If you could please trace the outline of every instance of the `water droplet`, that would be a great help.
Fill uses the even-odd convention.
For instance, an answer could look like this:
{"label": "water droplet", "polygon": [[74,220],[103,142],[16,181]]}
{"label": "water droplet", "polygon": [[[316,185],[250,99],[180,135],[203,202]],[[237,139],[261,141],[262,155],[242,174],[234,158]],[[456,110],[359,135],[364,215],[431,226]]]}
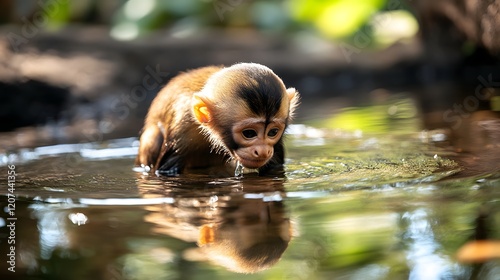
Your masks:
{"label": "water droplet", "polygon": [[243,168],[244,168],[242,164],[241,164],[238,160],[237,163],[235,171],[235,177],[242,177],[243,175]]}
{"label": "water droplet", "polygon": [[217,200],[218,202],[218,196],[216,195],[214,195],[210,197],[208,203],[211,207],[212,207],[216,206]]}
{"label": "water droplet", "polygon": [[147,173],[148,172],[151,170],[150,166],[143,164],[140,165],[143,167],[143,171]]}
{"label": "water droplet", "polygon": [[72,213],[68,215],[69,219],[71,220],[73,224],[75,224],[79,226],[85,224],[88,220],[87,216],[85,214],[81,213]]}

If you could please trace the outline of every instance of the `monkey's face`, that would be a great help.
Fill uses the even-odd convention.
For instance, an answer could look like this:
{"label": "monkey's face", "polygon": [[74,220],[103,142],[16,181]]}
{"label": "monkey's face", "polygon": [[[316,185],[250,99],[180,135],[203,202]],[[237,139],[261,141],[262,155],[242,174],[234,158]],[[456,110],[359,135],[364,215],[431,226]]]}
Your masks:
{"label": "monkey's face", "polygon": [[[288,122],[292,116],[298,101],[298,94],[294,88],[286,88],[281,79],[265,66],[249,63],[243,63],[222,69],[210,77],[201,91],[194,94],[192,100],[192,112],[194,117],[200,125],[203,134],[208,138],[213,150],[227,152],[245,167],[251,169],[261,168],[273,158],[275,148],[279,143]],[[282,149],[282,144],[278,147]]]}
{"label": "monkey's face", "polygon": [[265,119],[255,118],[248,118],[234,124],[232,131],[233,140],[237,144],[237,148],[233,152],[236,159],[245,167],[251,169],[256,169],[265,165],[272,157],[274,153],[274,145],[278,143],[282,136],[285,129],[285,119],[274,119],[266,124]]}

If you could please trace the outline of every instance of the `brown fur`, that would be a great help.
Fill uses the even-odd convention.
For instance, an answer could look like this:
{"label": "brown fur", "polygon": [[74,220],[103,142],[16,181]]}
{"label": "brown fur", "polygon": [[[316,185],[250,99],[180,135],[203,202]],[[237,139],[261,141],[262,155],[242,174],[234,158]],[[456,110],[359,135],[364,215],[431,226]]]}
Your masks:
{"label": "brown fur", "polygon": [[[238,64],[229,68],[210,66],[188,71],[173,78],[159,93],[152,103],[148,113],[140,140],[139,152],[135,164],[149,170],[165,170],[168,176],[184,172],[187,169],[194,169],[221,166],[227,166],[230,158],[237,155],[227,144],[227,139],[232,137],[234,123],[256,116],[249,110],[248,103],[252,96],[246,101],[238,97],[238,85],[248,83],[258,83],[251,76],[252,72],[260,72],[260,82],[274,83],[280,90],[283,102],[278,109],[280,120],[285,126],[296,105],[298,98],[294,89],[286,89],[280,79],[265,66],[254,64]],[[258,146],[257,150],[268,154],[267,150]],[[278,150],[282,153],[282,145],[280,136]],[[282,164],[282,159],[278,159],[276,164]],[[282,154],[275,155],[282,158]]]}

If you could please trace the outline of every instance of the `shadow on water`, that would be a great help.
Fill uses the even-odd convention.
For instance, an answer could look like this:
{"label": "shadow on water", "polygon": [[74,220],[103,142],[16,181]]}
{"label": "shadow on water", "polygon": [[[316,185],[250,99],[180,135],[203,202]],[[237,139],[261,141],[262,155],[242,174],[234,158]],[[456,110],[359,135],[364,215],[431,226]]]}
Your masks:
{"label": "shadow on water", "polygon": [[[244,279],[495,279],[500,273],[498,242],[500,238],[500,176],[495,143],[487,144],[481,153],[459,153],[449,145],[447,132],[440,130],[416,132],[411,116],[401,123],[381,122],[383,133],[364,133],[333,129],[319,129],[304,125],[291,126],[287,139],[286,178],[265,178],[246,173],[243,178],[215,178],[198,175],[171,177],[144,176],[131,170],[134,155],[137,151],[137,139],[122,139],[99,143],[47,146],[0,155],[2,174],[15,170],[14,199],[9,200],[9,184],[1,191],[0,204],[5,213],[0,220],[0,246],[1,252],[0,275],[15,279],[232,279],[236,277]],[[357,115],[375,115],[379,110],[394,111],[393,105],[346,111],[349,120],[355,120]],[[399,132],[392,131],[393,126],[410,128]],[[8,270],[15,266],[15,273]]]}

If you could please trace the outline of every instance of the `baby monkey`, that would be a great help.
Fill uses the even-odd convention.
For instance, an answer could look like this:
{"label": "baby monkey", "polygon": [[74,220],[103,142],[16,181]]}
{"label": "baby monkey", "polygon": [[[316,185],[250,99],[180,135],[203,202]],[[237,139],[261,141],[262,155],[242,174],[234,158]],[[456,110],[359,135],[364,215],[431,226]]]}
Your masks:
{"label": "baby monkey", "polygon": [[278,172],[282,172],[284,160],[283,134],[298,104],[299,94],[294,88],[286,88],[281,79],[268,67],[253,63],[240,63],[229,67],[208,66],[183,73],[175,77],[160,91],[151,104],[140,139],[140,148],[134,165],[142,168],[144,172],[154,171],[158,174],[171,176],[207,168],[234,168],[241,165],[246,168],[257,169],[260,175]]}

